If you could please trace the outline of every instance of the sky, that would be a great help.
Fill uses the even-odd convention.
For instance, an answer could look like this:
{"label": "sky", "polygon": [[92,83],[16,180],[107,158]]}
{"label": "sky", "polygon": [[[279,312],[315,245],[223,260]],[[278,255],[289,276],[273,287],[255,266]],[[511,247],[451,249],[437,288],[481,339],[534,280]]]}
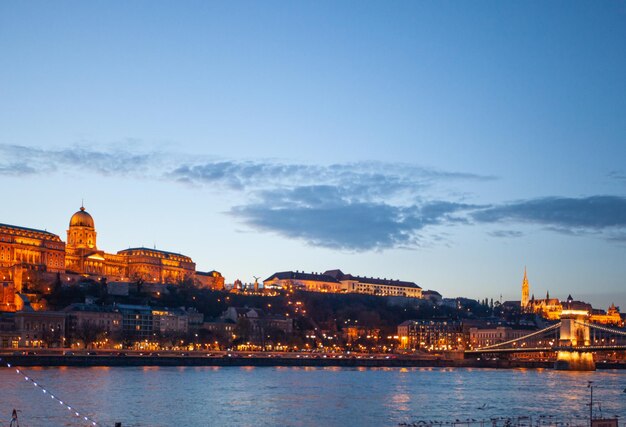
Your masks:
{"label": "sky", "polygon": [[228,283],[288,270],[319,272],[338,268],[355,275],[407,280],[449,296],[519,300],[525,266],[534,296],[575,297],[605,309],[611,302],[626,307],[626,1],[429,2],[307,1],[162,2],[154,1],[0,2],[0,222],[52,231],[65,240],[70,216],[83,204],[95,219],[99,248],[111,252],[141,245],[190,255],[201,271],[222,271]]}

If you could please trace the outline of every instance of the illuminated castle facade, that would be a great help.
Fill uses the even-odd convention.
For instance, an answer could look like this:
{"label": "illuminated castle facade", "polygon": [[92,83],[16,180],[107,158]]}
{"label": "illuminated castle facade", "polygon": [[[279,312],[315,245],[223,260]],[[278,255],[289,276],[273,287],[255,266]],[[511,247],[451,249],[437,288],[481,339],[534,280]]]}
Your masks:
{"label": "illuminated castle facade", "polygon": [[101,276],[116,280],[142,280],[148,282],[173,283],[188,279],[193,279],[195,274],[195,264],[190,257],[175,253],[145,248],[135,248],[119,251],[115,254],[109,254],[97,248],[97,234],[92,216],[83,207],[71,217],[67,234],[65,261],[66,271],[81,274]]}
{"label": "illuminated castle facade", "polygon": [[97,234],[92,216],[83,207],[71,217],[67,234],[67,241],[65,253],[65,266],[67,271],[81,274],[101,276],[116,280],[142,280],[147,282],[172,283],[194,278],[195,272],[195,264],[190,257],[176,253],[139,247],[119,251],[115,254],[109,254],[97,248]]}
{"label": "illuminated castle facade", "polygon": [[197,285],[223,289],[224,280],[219,272],[213,271],[196,275],[195,264],[190,257],[176,253],[141,247],[127,249],[119,251],[115,254],[108,253],[97,248],[97,234],[93,218],[82,206],[70,219],[66,243],[57,235],[46,231],[4,224],[0,224],[0,311],[14,311],[18,308],[15,295],[22,292],[22,284],[28,279],[31,272],[87,276],[98,278],[105,278],[109,281],[139,281],[157,283],[176,283],[186,280],[193,280]]}

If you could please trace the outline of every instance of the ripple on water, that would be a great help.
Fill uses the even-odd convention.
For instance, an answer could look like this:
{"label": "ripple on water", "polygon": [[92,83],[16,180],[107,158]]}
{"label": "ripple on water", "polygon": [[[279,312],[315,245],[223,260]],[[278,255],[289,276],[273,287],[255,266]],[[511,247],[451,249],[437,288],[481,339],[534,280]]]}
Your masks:
{"label": "ripple on water", "polygon": [[[258,367],[252,368],[230,367],[129,367],[125,368],[34,368],[29,370],[31,375],[62,399],[105,425],[121,421],[124,427],[170,427],[174,425],[203,426],[295,426],[396,425],[401,422],[424,420],[484,419],[501,416],[585,417],[588,412],[588,381],[594,380],[594,400],[601,403],[604,415],[626,416],[626,371],[566,372],[547,370],[502,370],[415,368],[318,368]],[[41,391],[19,377],[14,370],[0,369],[0,418],[9,419],[12,408],[20,408],[23,424],[31,427],[68,426],[84,426],[52,399],[45,399]]]}

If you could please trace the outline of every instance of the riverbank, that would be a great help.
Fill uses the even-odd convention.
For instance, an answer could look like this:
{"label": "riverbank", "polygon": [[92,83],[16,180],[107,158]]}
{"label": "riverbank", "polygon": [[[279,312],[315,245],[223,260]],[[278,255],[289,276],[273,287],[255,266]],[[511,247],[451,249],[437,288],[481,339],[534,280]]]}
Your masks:
{"label": "riverbank", "polygon": [[[72,367],[83,367],[106,366],[116,367],[131,366],[247,366],[322,367],[364,367],[368,368],[401,367],[447,367],[470,368],[512,369],[526,368],[531,369],[550,369],[554,368],[554,362],[544,361],[454,359],[392,358],[361,358],[351,357],[333,358],[277,357],[237,355],[213,357],[201,356],[179,356],[127,355],[123,356],[115,355],[3,355],[2,359],[13,366],[32,367],[38,366],[43,367],[63,366]],[[626,363],[597,363],[597,369],[626,369]]]}

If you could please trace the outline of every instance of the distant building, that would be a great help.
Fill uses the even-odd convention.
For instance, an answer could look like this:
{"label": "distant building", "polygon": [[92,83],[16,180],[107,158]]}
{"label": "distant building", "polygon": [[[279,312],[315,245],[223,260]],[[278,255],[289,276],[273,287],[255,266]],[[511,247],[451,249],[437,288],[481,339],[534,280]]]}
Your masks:
{"label": "distant building", "polygon": [[66,315],[66,329],[67,339],[71,342],[83,341],[84,345],[89,345],[98,338],[105,340],[119,339],[122,329],[122,324],[123,316],[117,308],[113,306],[101,306],[90,304],[77,303],[70,305],[63,310]]}
{"label": "distant building", "polygon": [[186,312],[181,309],[163,309],[152,309],[153,327],[153,332],[164,334],[187,334],[189,330],[189,318]]}
{"label": "distant building", "polygon": [[422,288],[415,283],[391,279],[356,276],[349,274],[345,274],[340,270],[329,270],[323,273],[306,273],[298,271],[292,271],[278,272],[264,280],[264,288],[269,289],[277,288],[288,290],[295,289],[316,292],[341,293],[356,293],[380,296],[396,296],[416,298],[422,298]]}
{"label": "distant building", "polygon": [[604,324],[609,324],[619,326],[623,326],[622,316],[619,308],[612,303],[606,312],[604,310],[594,309],[592,310],[590,318],[591,322],[599,323]]}
{"label": "distant building", "polygon": [[520,304],[524,312],[537,314],[549,320],[559,320],[565,306],[576,305],[577,309],[589,311],[590,315],[589,321],[597,323],[619,325],[623,324],[621,319],[621,315],[618,307],[613,304],[605,311],[592,308],[591,304],[580,301],[574,301],[570,294],[564,302],[556,298],[551,298],[548,291],[545,299],[536,299],[533,293],[529,298],[528,296],[530,289],[526,270],[525,268],[522,284],[522,298]]}
{"label": "distant building", "polygon": [[148,306],[121,304],[115,306],[122,315],[122,334],[125,339],[139,341],[152,338],[153,328],[153,319],[152,308]]}
{"label": "distant building", "polygon": [[223,321],[233,322],[236,324],[243,319],[247,320],[250,324],[249,339],[254,342],[259,343],[265,342],[268,334],[271,335],[272,332],[279,332],[286,337],[293,333],[293,321],[290,317],[267,314],[262,310],[258,308],[236,307],[230,307],[219,317]]}
{"label": "distant building", "polygon": [[[138,247],[121,250],[114,254],[98,249],[97,242],[97,234],[93,217],[82,207],[70,217],[66,244],[58,235],[42,230],[4,224],[0,224],[0,311],[15,311],[21,309],[16,301],[16,293],[21,293],[27,282],[32,281],[28,276],[30,272],[37,273],[37,280],[71,282],[73,277],[91,276],[95,280],[105,279],[110,282],[120,282],[137,281],[152,283],[174,284],[190,280],[215,289],[223,289],[223,278],[219,272],[200,273],[196,279],[195,264],[191,258],[178,253],[142,247]],[[119,290],[112,287],[110,293],[119,295]]]}
{"label": "distant building", "polygon": [[324,274],[334,278],[345,286],[347,292],[367,294],[381,296],[398,296],[418,298],[422,298],[422,288],[413,282],[403,281],[392,279],[357,276],[350,274],[344,274],[340,269],[326,271]]}
{"label": "distant building", "polygon": [[225,284],[224,278],[220,272],[213,270],[208,272],[203,272],[197,271],[195,277],[196,283],[198,286],[215,290],[224,290]]}
{"label": "distant building", "polygon": [[465,348],[465,341],[462,326],[460,322],[448,320],[408,320],[398,325],[397,331],[401,349],[412,351],[418,350],[425,351],[440,351],[461,350]]}
{"label": "distant building", "polygon": [[18,348],[21,336],[16,330],[14,318],[13,313],[0,317],[0,348]]}
{"label": "distant building", "polygon": [[287,271],[275,273],[263,282],[265,289],[301,290],[316,292],[343,293],[347,292],[347,288],[338,280],[328,275],[317,273],[306,273],[298,271]]}
{"label": "distant building", "polygon": [[514,329],[508,326],[496,326],[498,327],[486,328],[469,328],[470,347],[475,348],[480,348],[497,344],[519,338],[529,334],[533,330],[525,329]]}
{"label": "distant building", "polygon": [[442,300],[442,296],[439,292],[432,290],[425,290],[427,291],[422,291],[422,298],[429,301],[433,302],[435,304],[441,304]]}
{"label": "distant building", "polygon": [[65,272],[65,245],[58,235],[46,231],[4,224],[0,224],[0,269],[10,268],[17,265],[26,269],[31,270],[54,272]]}
{"label": "distant building", "polygon": [[19,347],[63,347],[65,339],[65,322],[66,314],[63,312],[47,311],[19,311],[14,314],[15,328],[16,332],[20,335]]}

